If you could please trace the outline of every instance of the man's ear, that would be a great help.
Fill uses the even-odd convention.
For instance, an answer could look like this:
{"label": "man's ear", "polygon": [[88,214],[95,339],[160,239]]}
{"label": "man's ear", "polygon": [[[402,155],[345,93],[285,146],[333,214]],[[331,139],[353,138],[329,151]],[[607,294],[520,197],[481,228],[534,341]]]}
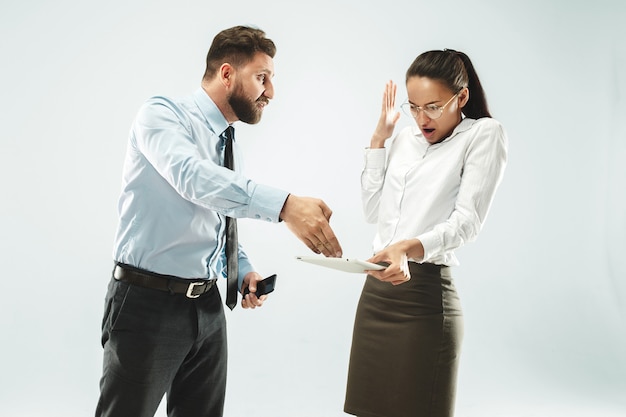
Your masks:
{"label": "man's ear", "polygon": [[234,68],[231,64],[227,63],[223,63],[220,68],[219,71],[220,80],[226,87],[230,87],[230,84],[231,86],[234,75]]}

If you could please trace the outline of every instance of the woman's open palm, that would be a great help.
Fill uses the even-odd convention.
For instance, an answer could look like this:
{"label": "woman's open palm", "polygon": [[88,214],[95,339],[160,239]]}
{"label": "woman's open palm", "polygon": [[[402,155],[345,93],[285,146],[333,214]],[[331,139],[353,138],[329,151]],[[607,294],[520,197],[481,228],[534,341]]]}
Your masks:
{"label": "woman's open palm", "polygon": [[382,139],[387,139],[392,136],[396,124],[401,114],[395,110],[395,102],[397,87],[393,81],[389,81],[386,85],[384,94],[383,95],[381,113],[375,134],[378,137]]}

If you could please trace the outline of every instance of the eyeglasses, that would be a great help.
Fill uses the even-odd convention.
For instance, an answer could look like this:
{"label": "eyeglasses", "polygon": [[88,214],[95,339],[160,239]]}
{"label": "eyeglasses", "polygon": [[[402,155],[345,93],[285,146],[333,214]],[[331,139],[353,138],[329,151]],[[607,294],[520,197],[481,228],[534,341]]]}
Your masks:
{"label": "eyeglasses", "polygon": [[426,116],[431,119],[437,119],[441,117],[445,108],[460,92],[460,91],[454,95],[442,106],[438,106],[434,104],[428,104],[423,108],[415,105],[407,101],[400,106],[406,114],[413,117],[413,118],[417,118],[420,112],[423,111]]}

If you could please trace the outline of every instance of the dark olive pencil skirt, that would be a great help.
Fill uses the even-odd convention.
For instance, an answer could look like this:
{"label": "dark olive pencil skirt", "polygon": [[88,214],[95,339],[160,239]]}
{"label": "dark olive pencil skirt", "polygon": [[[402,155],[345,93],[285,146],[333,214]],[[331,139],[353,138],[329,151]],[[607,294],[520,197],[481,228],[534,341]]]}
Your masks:
{"label": "dark olive pencil skirt", "polygon": [[459,299],[453,283],[449,267],[410,262],[411,281],[397,286],[382,282],[370,276],[366,280],[357,309],[354,327],[344,412],[361,417],[452,417],[454,412],[457,373],[460,349],[463,333],[463,318]]}

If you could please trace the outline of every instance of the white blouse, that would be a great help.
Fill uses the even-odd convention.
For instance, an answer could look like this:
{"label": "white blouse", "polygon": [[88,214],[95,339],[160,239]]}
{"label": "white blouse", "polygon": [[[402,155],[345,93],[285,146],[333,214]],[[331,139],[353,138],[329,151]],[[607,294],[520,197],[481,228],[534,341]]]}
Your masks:
{"label": "white blouse", "polygon": [[377,223],[377,232],[373,242],[373,249],[375,253],[398,241],[417,238],[422,242],[425,251],[424,258],[410,260],[453,266],[460,264],[454,253],[455,249],[475,239],[480,231],[490,208],[495,192],[502,178],[507,159],[508,140],[500,123],[491,118],[472,119],[464,118],[449,137],[440,143],[429,145],[417,127],[406,127],[396,136],[388,141],[385,148],[365,150],[365,165],[361,178],[363,207],[366,219],[370,223]]}

